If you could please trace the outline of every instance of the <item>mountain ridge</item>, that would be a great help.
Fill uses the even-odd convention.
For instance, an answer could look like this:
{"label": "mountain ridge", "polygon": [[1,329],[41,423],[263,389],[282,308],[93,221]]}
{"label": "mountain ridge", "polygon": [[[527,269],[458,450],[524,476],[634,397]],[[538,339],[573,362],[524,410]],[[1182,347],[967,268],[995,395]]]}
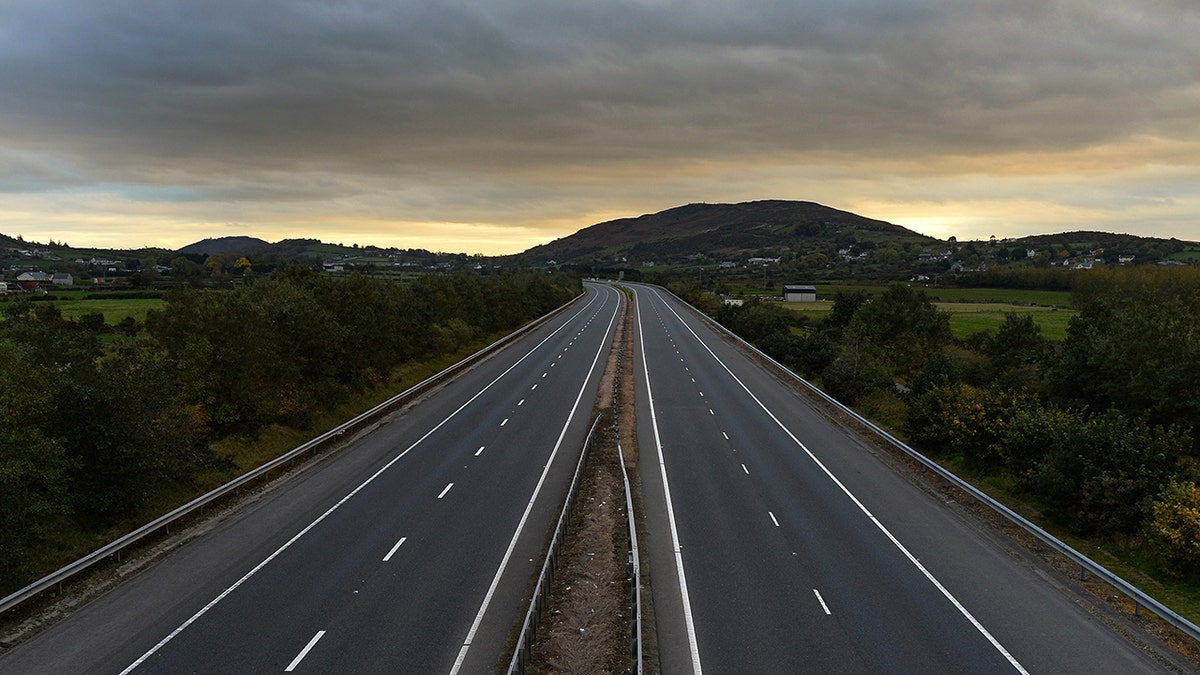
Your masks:
{"label": "mountain ridge", "polygon": [[[597,223],[519,253],[489,258],[497,263],[541,266],[549,264],[604,267],[692,264],[696,261],[742,261],[754,257],[802,256],[820,254],[832,260],[852,251],[855,257],[876,248],[902,251],[903,257],[915,257],[919,251],[934,252],[972,244],[969,240],[940,240],[891,223],[808,201],[762,200],[737,203],[690,203],[656,212]],[[1004,247],[1007,260],[1026,254],[1017,247],[1040,250],[1059,259],[1104,250],[1109,254],[1137,255],[1138,262],[1175,256],[1191,262],[1200,261],[1200,243],[1082,229],[1054,234],[1040,234],[977,242],[989,247]],[[230,254],[242,256],[321,257],[380,254],[401,249],[326,244],[316,239],[286,239],[273,243],[251,236],[207,237],[177,250],[180,255],[199,256]],[[41,244],[0,234],[0,248],[11,250],[37,248],[59,250],[65,255],[101,249],[72,249],[53,243]],[[435,254],[419,249],[407,250],[412,258],[468,257],[464,254]],[[127,256],[166,249],[145,249],[111,252]]]}

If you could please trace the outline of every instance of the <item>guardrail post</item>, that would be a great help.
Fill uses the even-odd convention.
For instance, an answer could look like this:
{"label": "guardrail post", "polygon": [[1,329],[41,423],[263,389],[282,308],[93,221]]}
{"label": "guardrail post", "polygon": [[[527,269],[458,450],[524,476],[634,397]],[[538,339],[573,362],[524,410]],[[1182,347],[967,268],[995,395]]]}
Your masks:
{"label": "guardrail post", "polygon": [[1080,567],[1080,571],[1079,580],[1082,581],[1086,581],[1088,577],[1087,576],[1087,569],[1081,563]]}

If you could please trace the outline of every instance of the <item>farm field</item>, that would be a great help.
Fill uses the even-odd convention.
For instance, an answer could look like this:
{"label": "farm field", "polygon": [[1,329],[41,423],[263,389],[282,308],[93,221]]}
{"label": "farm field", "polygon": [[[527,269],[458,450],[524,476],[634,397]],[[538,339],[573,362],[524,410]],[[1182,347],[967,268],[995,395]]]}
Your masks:
{"label": "farm field", "polygon": [[[924,291],[927,296],[934,300],[943,302],[992,303],[1008,303],[1014,305],[1037,305],[1062,308],[1071,307],[1070,291],[985,288],[936,287],[914,283],[909,285]],[[865,292],[871,295],[877,295],[887,290],[888,284],[866,285],[842,283],[830,283],[828,284],[816,284],[818,298],[831,301],[837,293]],[[735,286],[731,289],[734,295],[765,295],[778,296],[780,292],[779,286],[767,289],[753,286]]]}
{"label": "farm field", "polygon": [[66,319],[74,319],[80,316],[97,312],[103,314],[106,323],[114,325],[127,317],[131,317],[138,321],[144,321],[148,312],[152,309],[161,309],[165,303],[163,299],[145,298],[134,298],[130,299],[69,299],[54,301]]}
{"label": "farm field", "polygon": [[[955,338],[961,338],[982,331],[996,331],[1003,322],[1007,313],[1029,314],[1040,327],[1044,336],[1052,341],[1065,339],[1068,322],[1077,312],[1073,310],[1039,305],[1017,304],[1010,302],[978,301],[974,302],[935,302],[938,308],[950,313],[950,326]],[[830,313],[833,304],[832,300],[820,300],[809,303],[781,303],[787,308],[813,321],[822,319]],[[990,291],[991,289],[960,289]]]}
{"label": "farm field", "polygon": [[[1070,291],[985,288],[935,287],[918,284],[908,284],[924,291],[927,296],[936,301],[951,303],[1008,303],[1014,305],[1040,305],[1050,307],[1069,307],[1071,302]],[[818,296],[830,299],[838,292],[847,292],[864,291],[871,294],[878,294],[886,290],[887,286],[830,285],[817,285]]]}

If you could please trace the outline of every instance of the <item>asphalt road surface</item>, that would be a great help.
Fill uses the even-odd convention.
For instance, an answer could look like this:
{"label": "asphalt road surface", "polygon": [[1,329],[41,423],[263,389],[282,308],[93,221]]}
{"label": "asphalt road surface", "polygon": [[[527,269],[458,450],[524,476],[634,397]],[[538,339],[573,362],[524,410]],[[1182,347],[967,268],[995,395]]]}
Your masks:
{"label": "asphalt road surface", "polygon": [[666,673],[910,672],[915,673],[1159,673],[1163,667],[1122,638],[1088,609],[1089,603],[1018,554],[888,466],[873,449],[825,418],[815,407],[664,292],[637,285],[637,360],[639,458],[650,534],[649,546],[662,670]]}
{"label": "asphalt road surface", "polygon": [[7,673],[123,673],[385,672],[406,673],[486,672],[501,658],[512,627],[524,613],[521,600],[540,563],[540,557],[579,455],[616,317],[619,293],[607,286],[587,285],[587,295],[557,317],[306,472],[33,639],[0,655],[0,671]]}

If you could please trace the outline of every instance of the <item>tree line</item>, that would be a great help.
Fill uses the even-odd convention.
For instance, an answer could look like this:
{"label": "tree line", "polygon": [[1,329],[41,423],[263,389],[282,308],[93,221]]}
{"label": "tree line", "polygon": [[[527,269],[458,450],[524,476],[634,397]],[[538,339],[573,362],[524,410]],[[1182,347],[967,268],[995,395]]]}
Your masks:
{"label": "tree line", "polygon": [[213,442],[235,435],[252,437],[271,424],[307,428],[314,416],[357,393],[386,384],[400,365],[414,360],[453,353],[485,337],[514,328],[561,305],[581,290],[578,278],[527,271],[488,275],[430,275],[400,285],[356,276],[335,280],[305,267],[287,267],[228,290],[177,288],[165,294],[165,308],[150,313],[144,324],[109,326],[99,313],[68,321],[52,303],[7,302],[0,323],[0,556],[0,586],[9,590],[31,580],[33,554],[44,555],[70,538],[100,531],[164,495],[185,492],[203,475],[231,476],[233,460],[214,451]]}
{"label": "tree line", "polygon": [[945,314],[920,290],[899,283],[873,298],[862,292],[837,294],[828,317],[812,325],[775,303],[749,302],[741,306],[724,305],[691,283],[672,288],[735,332],[817,384],[834,397],[903,428],[911,444],[929,456],[955,460],[968,473],[1000,481],[1038,507],[1044,515],[1077,535],[1121,537],[1150,546],[1164,570],[1174,574],[1200,575],[1200,499],[1197,430],[1200,426],[1200,269],[1143,267],[1094,271],[1079,276],[1072,291],[1072,305],[1079,310],[1061,344],[1046,339],[1030,315],[1008,314],[999,329],[955,340]]}

